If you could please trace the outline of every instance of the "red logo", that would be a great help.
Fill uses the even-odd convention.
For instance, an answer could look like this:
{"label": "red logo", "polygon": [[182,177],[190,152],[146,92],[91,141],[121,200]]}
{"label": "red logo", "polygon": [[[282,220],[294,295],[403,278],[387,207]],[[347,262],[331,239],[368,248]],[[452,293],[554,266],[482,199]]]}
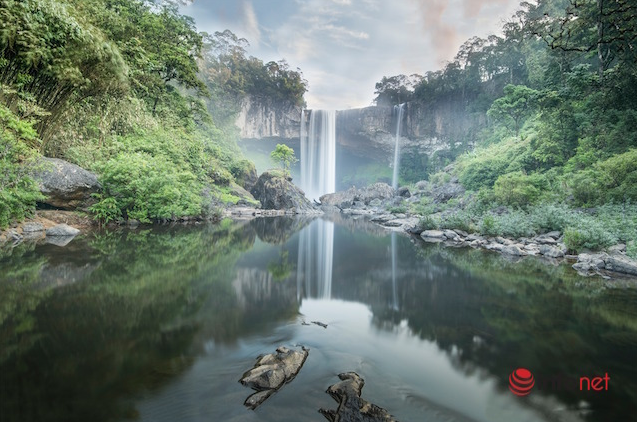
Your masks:
{"label": "red logo", "polygon": [[509,380],[510,384],[509,387],[511,391],[515,394],[519,396],[525,396],[529,394],[535,383],[533,375],[528,369],[522,368],[518,368],[509,376]]}

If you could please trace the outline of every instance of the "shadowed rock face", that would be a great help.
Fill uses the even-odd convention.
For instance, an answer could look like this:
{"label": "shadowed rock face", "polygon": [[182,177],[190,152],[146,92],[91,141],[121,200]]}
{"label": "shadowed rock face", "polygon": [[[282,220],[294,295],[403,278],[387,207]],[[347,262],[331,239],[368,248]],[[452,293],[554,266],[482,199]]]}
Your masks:
{"label": "shadowed rock face", "polygon": [[386,410],[361,398],[361,394],[364,384],[364,380],[357,374],[352,372],[338,374],[341,381],[329,387],[326,392],[339,403],[337,410],[330,410],[320,409],[319,412],[325,416],[330,422],[397,422]]}
{"label": "shadowed rock face", "polygon": [[247,386],[257,391],[246,399],[244,405],[252,409],[256,408],[285,384],[292,381],[301,369],[307,358],[310,350],[303,347],[301,351],[286,349],[288,348],[282,346],[276,349],[276,353],[268,354],[259,358],[254,368],[244,374],[240,381],[245,386]]}

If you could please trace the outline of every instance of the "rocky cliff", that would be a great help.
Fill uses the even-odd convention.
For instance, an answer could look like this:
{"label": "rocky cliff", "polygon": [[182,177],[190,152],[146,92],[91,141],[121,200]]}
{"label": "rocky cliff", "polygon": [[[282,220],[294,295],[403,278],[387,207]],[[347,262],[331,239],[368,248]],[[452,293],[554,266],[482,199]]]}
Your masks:
{"label": "rocky cliff", "polygon": [[240,137],[243,139],[252,139],[275,138],[288,139],[299,138],[300,132],[301,107],[288,103],[287,104],[275,103],[270,100],[264,100],[248,97],[242,103],[240,112],[237,118],[236,123],[240,130]]}
{"label": "rocky cliff", "polygon": [[[427,174],[441,169],[459,153],[472,147],[476,132],[484,127],[487,118],[484,114],[468,112],[463,101],[451,99],[430,104],[415,102],[405,104],[401,128],[401,177],[405,180],[415,181],[424,178]],[[390,166],[393,161],[398,116],[394,107],[374,106],[364,108],[336,111],[337,183],[339,189],[346,189],[352,185],[365,185],[376,181],[391,182]],[[272,150],[277,142],[283,141],[300,155],[300,131],[301,109],[297,107],[264,103],[247,100],[237,121],[244,143],[244,150],[253,160],[258,161],[258,154],[265,156]],[[311,114],[310,110],[305,113],[306,119]]]}

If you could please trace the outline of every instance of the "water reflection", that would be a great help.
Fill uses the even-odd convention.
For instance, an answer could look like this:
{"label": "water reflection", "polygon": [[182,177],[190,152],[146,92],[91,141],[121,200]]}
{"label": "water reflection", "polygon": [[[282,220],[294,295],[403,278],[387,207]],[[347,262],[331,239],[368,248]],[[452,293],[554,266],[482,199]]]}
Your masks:
{"label": "water reflection", "polygon": [[[566,266],[556,266],[531,259],[515,264],[499,256],[478,251],[414,245],[409,238],[397,234],[387,235],[360,221],[265,219],[240,224],[114,232],[74,240],[67,247],[25,246],[0,259],[0,411],[5,421],[215,420],[320,421],[316,409],[334,407],[324,391],[338,372],[356,370],[366,379],[365,397],[389,409],[400,421],[591,421],[630,420],[637,409],[637,370],[633,362],[637,346],[637,291],[630,281],[582,279]],[[257,356],[281,344],[310,346],[310,359],[291,387],[276,394],[255,413],[242,407],[247,392],[236,382]],[[538,387],[523,400],[508,391],[508,374],[521,365],[539,375],[574,377],[609,374],[611,389],[598,394]],[[301,325],[302,320],[326,322],[328,328]]]}
{"label": "water reflection", "polygon": [[304,291],[306,297],[316,297],[324,299],[329,299],[332,295],[332,274],[334,239],[334,223],[320,219],[316,221],[309,227],[301,232],[298,247],[297,290],[298,297],[301,298],[301,291]]}

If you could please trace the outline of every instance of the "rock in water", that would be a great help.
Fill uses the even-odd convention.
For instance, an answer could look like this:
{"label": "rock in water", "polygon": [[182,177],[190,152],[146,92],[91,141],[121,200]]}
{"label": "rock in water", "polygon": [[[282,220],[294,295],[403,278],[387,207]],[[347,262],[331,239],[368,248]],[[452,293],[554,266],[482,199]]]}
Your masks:
{"label": "rock in water", "polygon": [[80,233],[80,230],[65,224],[59,224],[46,230],[46,236],[64,237],[75,236]]}
{"label": "rock in water", "polygon": [[46,198],[43,203],[62,209],[72,210],[89,206],[91,201],[91,194],[99,191],[102,188],[95,174],[75,165],[60,159],[52,158],[42,158],[42,167],[34,177],[39,183],[41,192]]}
{"label": "rock in water", "polygon": [[336,207],[341,209],[353,207],[355,203],[361,203],[364,205],[370,205],[374,200],[376,205],[372,206],[379,206],[383,201],[387,201],[394,197],[395,192],[387,183],[376,183],[369,186],[359,189],[352,187],[346,191],[337,192],[332,194],[328,194],[321,196],[320,201],[322,205]]}
{"label": "rock in water", "polygon": [[361,394],[364,384],[364,380],[357,374],[352,372],[338,374],[341,381],[329,387],[326,392],[340,404],[336,410],[329,410],[321,409],[319,410],[330,422],[356,422],[360,421],[373,422],[397,422],[386,410],[361,398]]}
{"label": "rock in water", "polygon": [[240,380],[242,384],[251,388],[257,391],[246,399],[244,405],[252,409],[256,408],[285,384],[290,382],[298,374],[306,360],[310,350],[303,347],[301,351],[293,350],[281,346],[277,348],[276,353],[268,354],[259,358],[254,368],[246,372]]}
{"label": "rock in water", "polygon": [[304,192],[296,186],[287,178],[273,172],[263,172],[252,189],[251,192],[255,199],[261,202],[263,209],[270,210],[283,210],[292,211],[298,214],[304,214],[319,213],[318,209],[306,198]]}

